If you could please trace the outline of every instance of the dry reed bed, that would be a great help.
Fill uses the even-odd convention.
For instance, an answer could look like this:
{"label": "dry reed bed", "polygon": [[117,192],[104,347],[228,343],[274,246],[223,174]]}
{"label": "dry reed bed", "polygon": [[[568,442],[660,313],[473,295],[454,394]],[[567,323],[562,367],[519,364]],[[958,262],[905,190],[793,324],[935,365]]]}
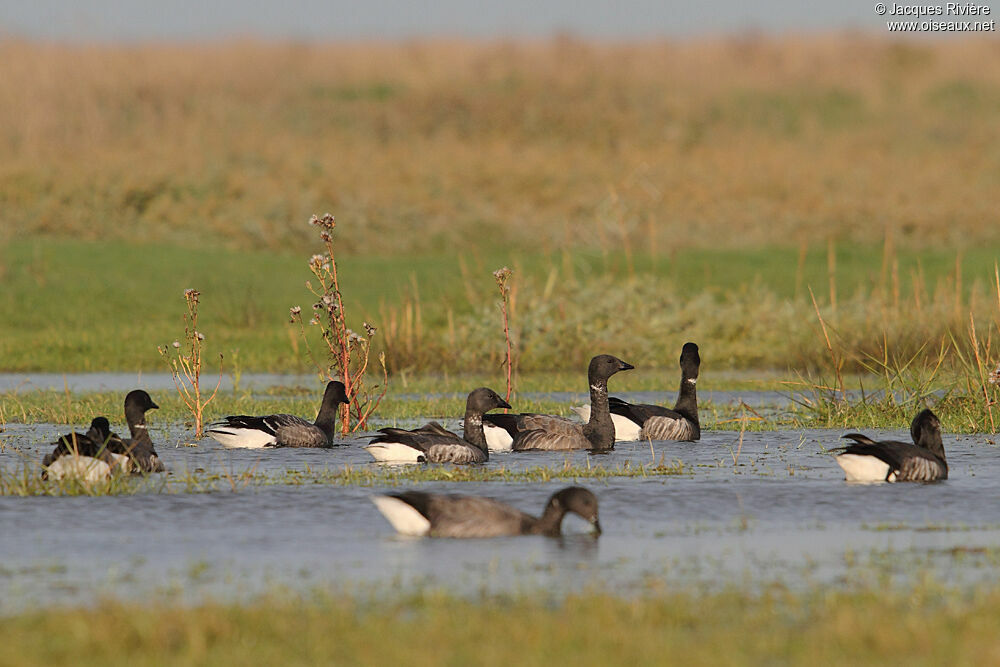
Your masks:
{"label": "dry reed bed", "polygon": [[6,40],[0,43],[5,75],[0,81],[0,204],[7,233],[225,244],[231,247],[306,248],[309,237],[300,222],[316,211],[333,210],[355,230],[343,239],[343,250],[385,253],[497,244],[545,249],[571,245],[638,247],[658,253],[690,245],[794,244],[830,238],[878,242],[889,228],[903,241],[926,244],[993,240],[995,179],[1000,147],[1000,46],[992,39],[896,43],[859,34],[624,44],[589,43],[566,38],[520,43],[419,42],[321,45],[232,42],[187,45],[69,46]]}

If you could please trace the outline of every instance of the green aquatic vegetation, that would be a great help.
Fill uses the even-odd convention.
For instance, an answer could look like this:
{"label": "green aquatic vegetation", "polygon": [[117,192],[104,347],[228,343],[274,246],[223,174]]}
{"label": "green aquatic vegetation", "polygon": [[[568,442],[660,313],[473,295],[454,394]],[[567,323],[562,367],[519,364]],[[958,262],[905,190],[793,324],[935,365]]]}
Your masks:
{"label": "green aquatic vegetation", "polygon": [[621,477],[642,477],[675,476],[691,473],[682,461],[666,462],[663,458],[655,463],[635,465],[627,462],[614,466],[592,465],[583,466],[566,463],[561,467],[536,466],[520,470],[511,469],[504,466],[497,468],[485,466],[407,465],[383,465],[363,467],[347,466],[341,469],[329,470],[288,470],[283,473],[258,476],[255,481],[265,484],[317,484],[379,486],[396,486],[402,484],[437,481],[460,482],[545,482],[557,480],[597,480]]}
{"label": "green aquatic vegetation", "polygon": [[966,532],[996,530],[997,526],[971,526],[964,524],[951,524],[931,523],[920,525],[903,522],[901,523],[885,523],[871,524],[863,523],[860,529],[878,532],[913,531],[916,532]]}
{"label": "green aquatic vegetation", "polygon": [[271,486],[331,485],[338,486],[392,486],[435,481],[458,482],[543,482],[571,480],[597,480],[625,477],[638,478],[676,476],[692,473],[681,461],[668,462],[662,455],[659,461],[636,465],[627,461],[614,466],[565,464],[560,467],[536,466],[520,470],[505,467],[429,465],[390,466],[386,465],[350,466],[333,469],[290,469],[276,473],[260,473],[255,465],[244,470],[204,471],[175,470],[165,474],[142,476],[118,475],[106,480],[88,483],[77,480],[41,480],[41,466],[25,461],[13,470],[0,468],[0,496],[78,495],[101,496],[152,493],[203,493],[251,491],[256,488]]}
{"label": "green aquatic vegetation", "polygon": [[131,495],[162,492],[167,488],[164,478],[121,475],[114,475],[105,480],[88,482],[77,479],[41,480],[41,466],[24,464],[13,470],[0,468],[0,496],[98,496]]}

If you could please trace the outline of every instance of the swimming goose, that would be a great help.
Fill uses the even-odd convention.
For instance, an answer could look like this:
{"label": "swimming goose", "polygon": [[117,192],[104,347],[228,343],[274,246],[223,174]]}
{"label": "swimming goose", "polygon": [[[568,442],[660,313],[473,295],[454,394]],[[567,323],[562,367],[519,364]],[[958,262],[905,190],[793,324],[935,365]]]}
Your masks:
{"label": "swimming goose", "polygon": [[847,481],[911,481],[926,482],[948,479],[948,469],[941,434],[940,420],[930,409],[924,409],[913,419],[910,429],[913,444],[897,441],[873,441],[864,435],[853,433],[842,437],[855,441],[836,457],[836,461],[844,471]]}
{"label": "swimming goose", "polygon": [[588,421],[585,425],[560,416],[529,414],[488,415],[487,420],[498,423],[513,433],[511,448],[515,451],[536,450],[608,450],[614,448],[614,429],[608,406],[607,382],[610,377],[619,371],[633,369],[633,366],[611,355],[598,355],[591,360],[588,370],[592,410]]}
{"label": "swimming goose", "polygon": [[235,415],[227,417],[210,425],[205,432],[227,448],[252,448],[275,447],[313,448],[331,446],[335,431],[336,414],[340,405],[349,402],[344,383],[332,380],[327,385],[319,412],[314,423],[290,414],[275,414],[264,416]]}
{"label": "swimming goose", "polygon": [[127,471],[129,468],[128,457],[112,453],[107,446],[110,435],[110,423],[105,417],[97,417],[92,420],[90,428],[86,434],[75,432],[61,436],[55,443],[55,450],[43,458],[41,479],[77,479],[90,482],[106,479],[116,470]]}
{"label": "swimming goose", "polygon": [[489,410],[497,408],[511,408],[509,404],[494,391],[482,386],[469,394],[464,419],[464,438],[444,429],[440,424],[433,422],[414,430],[391,428],[380,429],[381,435],[376,436],[365,448],[377,461],[419,463],[481,463],[488,460],[489,454],[483,430],[483,415]]}
{"label": "swimming goose", "polygon": [[[672,410],[659,405],[643,404],[631,404],[616,397],[609,397],[609,407],[614,425],[616,441],[629,441],[642,439],[692,441],[700,439],[700,427],[697,405],[696,386],[700,365],[699,347],[690,341],[683,346],[680,360],[681,372],[681,383],[677,402]],[[590,405],[572,408],[585,421],[589,419]]]}
{"label": "swimming goose", "polygon": [[108,478],[113,472],[163,472],[165,468],[157,455],[146,426],[145,411],[159,408],[145,390],[135,390],[127,394],[124,403],[124,412],[132,438],[123,439],[110,431],[110,424],[106,418],[98,417],[93,420],[87,434],[73,433],[62,436],[56,444],[55,450],[43,459],[43,478],[61,479],[71,477],[91,481]]}
{"label": "swimming goose", "polygon": [[592,524],[595,534],[601,534],[597,500],[593,493],[583,487],[566,487],[550,497],[540,518],[536,518],[506,504],[489,498],[472,496],[436,494],[414,491],[375,496],[371,500],[398,532],[404,535],[461,538],[478,538],[523,535],[560,536],[563,516],[568,512],[573,512]]}
{"label": "swimming goose", "polygon": [[145,390],[133,390],[127,394],[124,403],[124,413],[131,437],[127,439],[120,438],[115,434],[110,434],[106,447],[113,453],[127,456],[130,460],[133,472],[146,473],[164,472],[165,468],[158,457],[148,432],[145,417],[146,411],[160,408]]}

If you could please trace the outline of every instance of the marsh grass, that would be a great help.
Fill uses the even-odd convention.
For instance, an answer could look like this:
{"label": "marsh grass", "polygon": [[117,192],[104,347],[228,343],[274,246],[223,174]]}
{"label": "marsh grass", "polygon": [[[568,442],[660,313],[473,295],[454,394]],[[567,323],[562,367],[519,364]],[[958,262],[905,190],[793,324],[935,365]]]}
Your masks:
{"label": "marsh grass", "polygon": [[1000,68],[990,38],[901,42],[853,33],[624,43],[588,42],[564,36],[546,40],[469,42],[450,40],[346,44],[233,42],[136,45],[68,45],[5,39],[0,45],[6,75],[0,83],[0,143],[6,148],[0,182],[5,233],[14,238],[138,239],[144,242],[309,252],[310,235],[295,224],[317,210],[332,210],[358,226],[341,247],[346,254],[372,249],[397,256],[446,248],[470,254],[501,246],[523,252],[588,246],[598,251],[622,250],[625,272],[632,252],[646,247],[665,257],[686,247],[798,247],[803,240],[816,244],[878,244],[892,228],[896,245],[995,244],[994,188],[988,178],[1000,129],[995,112],[1000,96]]}
{"label": "marsh grass", "polygon": [[302,486],[319,485],[380,487],[427,482],[544,482],[572,480],[602,480],[614,478],[647,478],[692,474],[680,460],[669,462],[662,456],[647,464],[624,463],[611,466],[600,464],[574,465],[566,461],[563,466],[538,466],[517,470],[505,467],[451,466],[422,465],[418,466],[372,466],[315,469],[310,467],[274,473],[258,473],[257,463],[242,470],[226,470],[214,472],[173,471],[168,475],[154,475],[140,476],[116,475],[106,480],[90,483],[77,480],[41,480],[41,466],[26,460],[14,469],[0,468],[0,496],[108,496],[156,493],[179,494],[195,493],[244,492],[267,486]]}
{"label": "marsh grass", "polygon": [[10,469],[6,466],[0,468],[0,496],[88,496],[92,497],[126,495],[164,491],[166,487],[163,479],[150,476],[133,476],[122,474],[115,474],[104,480],[89,482],[74,478],[41,480],[42,466],[36,462],[24,461],[18,466]]}
{"label": "marsh grass", "polygon": [[[834,379],[835,387],[826,380],[800,380],[796,385],[810,389],[811,397],[801,402],[820,422],[835,425],[851,423],[880,427],[886,420],[905,425],[923,406],[930,406],[964,431],[995,433],[998,429],[993,409],[1000,401],[1000,387],[993,379],[1000,355],[993,341],[1000,340],[1000,267],[995,262],[989,283],[992,294],[984,299],[977,287],[965,301],[961,288],[961,257],[957,256],[951,298],[946,289],[928,305],[934,310],[933,320],[939,327],[927,329],[927,305],[922,300],[919,283],[915,283],[912,300],[903,300],[895,291],[890,301],[884,291],[873,294],[872,305],[881,311],[883,328],[876,352],[856,344],[842,327],[834,328],[826,322],[814,297],[813,304],[820,327],[821,339],[829,355],[824,377]],[[842,370],[848,357],[854,357],[867,374],[870,384],[866,392],[864,376],[857,382],[861,400],[848,400]],[[906,321],[906,312],[917,335],[900,341],[898,330],[890,323]],[[879,388],[872,392],[872,380]],[[888,248],[885,263],[890,260]]]}
{"label": "marsh grass", "polygon": [[[805,289],[796,297],[798,272],[796,250],[688,251],[667,262],[636,252],[632,259],[637,283],[628,283],[621,252],[567,254],[562,257],[534,253],[519,256],[517,311],[518,375],[584,369],[596,345],[634,362],[639,370],[662,369],[663,387],[674,387],[677,351],[685,339],[702,345],[706,373],[740,369],[826,369],[828,353],[817,341],[816,316]],[[154,371],[162,364],[151,346],[176,326],[161,304],[192,282],[213,294],[212,308],[199,315],[215,349],[226,353],[238,349],[242,370],[311,373],[295,329],[287,320],[289,296],[301,292],[301,260],[291,256],[163,246],[139,248],[109,241],[104,244],[16,241],[3,248],[9,269],[0,279],[0,369],[15,371],[52,370],[63,372],[103,370]],[[490,385],[501,385],[504,353],[496,344],[496,320],[490,267],[511,260],[484,256],[480,262],[435,256],[408,258],[405,262],[376,258],[345,257],[342,261],[342,289],[359,320],[349,324],[360,331],[364,320],[376,316],[383,322],[380,339],[394,380],[404,385],[412,375],[484,373]],[[877,266],[883,253],[877,248],[838,247],[836,282],[840,295],[836,315],[822,311],[839,336],[835,342],[847,352],[844,373],[857,373],[866,353],[879,355],[884,332],[899,356],[951,331],[964,338],[971,309],[980,327],[992,318],[985,280],[992,282],[995,251],[987,247],[965,252],[960,269],[960,301],[956,292],[954,253],[938,250],[896,252],[902,294],[919,293],[919,311],[912,298],[883,310]],[[809,250],[800,269],[806,286],[826,283],[825,254]],[[78,304],[100,302],[106,317],[94,319]],[[632,379],[623,377],[613,389],[628,390]],[[323,347],[318,331],[309,344]],[[464,264],[472,280],[461,278]],[[821,310],[828,307],[816,294]]]}
{"label": "marsh grass", "polygon": [[[159,304],[187,283],[225,297],[206,323],[222,351],[239,349],[247,370],[308,370],[284,314],[300,283],[297,253],[313,242],[299,223],[313,211],[333,208],[352,225],[338,241],[347,293],[360,319],[380,313],[390,374],[494,372],[506,353],[495,348],[489,281],[463,280],[504,264],[518,270],[517,360],[522,371],[583,368],[597,347],[649,367],[673,370],[679,342],[698,341],[708,368],[773,368],[819,374],[830,370],[835,388],[880,353],[926,365],[941,339],[955,338],[940,371],[963,401],[979,397],[973,424],[996,430],[995,392],[983,382],[997,360],[983,284],[997,252],[989,149],[999,143],[1000,67],[989,39],[895,42],[858,34],[608,44],[563,37],[531,42],[299,45],[253,43],[106,46],[37,44],[9,38],[0,43],[6,75],[0,83],[0,142],[7,150],[0,174],[5,241],[0,262],[0,368],[8,370],[149,370],[157,366],[148,346],[167,330]],[[86,303],[101,303],[106,315],[95,322]],[[831,344],[817,344],[816,312]]]}
{"label": "marsh grass", "polygon": [[41,478],[42,467],[35,461],[24,458],[18,465],[0,467],[0,496],[89,496],[94,497],[158,493],[177,494],[231,492],[242,492],[261,485],[290,483],[283,477],[267,477],[257,473],[257,463],[241,471],[227,470],[216,472],[172,471],[166,474],[146,474],[140,475],[114,474],[108,479],[91,482],[71,478],[55,480]]}
{"label": "marsh grass", "polygon": [[145,604],[105,601],[95,607],[24,612],[5,618],[0,630],[5,665],[73,663],[87,665],[281,663],[551,665],[554,656],[575,665],[663,664],[665,660],[690,665],[831,664],[873,665],[900,662],[914,665],[993,664],[1000,656],[993,620],[1000,611],[1000,591],[987,586],[970,593],[927,582],[901,588],[879,584],[842,589],[818,586],[796,591],[776,586],[754,594],[735,587],[713,592],[672,587],[652,580],[635,597],[599,590],[556,596],[542,591],[465,598],[432,588],[387,596],[321,588],[303,596],[278,592],[243,604],[211,602],[190,606],[167,602]]}
{"label": "marsh grass", "polygon": [[627,462],[613,466],[607,466],[588,462],[586,466],[574,465],[567,460],[562,467],[535,466],[521,470],[514,470],[506,467],[452,466],[400,466],[346,467],[336,470],[289,470],[280,475],[266,477],[267,483],[288,484],[321,484],[375,486],[392,486],[421,482],[547,482],[557,480],[597,480],[621,477],[642,477],[677,476],[691,473],[681,461],[667,462],[662,457],[659,461],[636,465]]}

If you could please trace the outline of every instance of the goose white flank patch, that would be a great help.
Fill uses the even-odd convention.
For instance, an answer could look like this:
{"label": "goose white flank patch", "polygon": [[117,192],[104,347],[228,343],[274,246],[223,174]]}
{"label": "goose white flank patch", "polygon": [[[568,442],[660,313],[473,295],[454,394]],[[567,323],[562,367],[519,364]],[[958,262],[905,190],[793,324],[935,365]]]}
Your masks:
{"label": "goose white flank patch", "polygon": [[608,379],[617,372],[634,368],[631,364],[611,355],[597,355],[591,359],[588,369],[588,377],[592,407],[588,421],[584,424],[560,416],[525,413],[519,414],[492,414],[485,417],[487,422],[504,430],[512,437],[511,450],[516,451],[539,450],[583,450],[604,451],[614,448],[614,427],[608,405]]}
{"label": "goose white flank patch", "polygon": [[[698,345],[689,341],[683,346],[680,358],[681,380],[677,401],[673,409],[651,404],[632,404],[615,397],[609,397],[608,403],[614,425],[616,441],[653,440],[695,441],[700,439],[700,426],[697,403],[696,384],[700,370],[700,357]],[[585,420],[589,419],[590,409],[588,405],[573,409]]]}
{"label": "goose white flank patch", "polygon": [[845,476],[848,481],[895,481],[895,476],[889,464],[875,456],[845,452],[837,456],[836,461],[845,472]]}
{"label": "goose white flank patch", "polygon": [[287,414],[273,414],[264,416],[232,415],[210,425],[204,432],[228,448],[251,448],[278,447],[311,448],[331,446],[335,433],[336,414],[340,405],[349,402],[344,383],[337,381],[332,381],[327,384],[316,420],[312,423],[298,416]]}
{"label": "goose white flank patch", "polygon": [[[611,411],[611,417],[615,432],[615,441],[634,441],[640,439],[641,425],[636,423],[627,417],[614,412],[615,406],[615,402],[619,400],[614,397],[609,397],[609,408]],[[570,408],[580,417],[583,422],[589,421],[590,417],[591,409],[590,405],[583,405]]]}
{"label": "goose white flank patch", "polygon": [[492,452],[509,452],[512,448],[513,437],[506,429],[488,422],[484,422],[483,427],[488,449]]}
{"label": "goose white flank patch", "polygon": [[55,480],[76,479],[87,482],[93,482],[109,478],[114,470],[120,466],[113,454],[107,450],[106,444],[110,434],[110,424],[105,417],[98,417],[92,420],[90,428],[86,434],[75,432],[61,436],[54,444],[55,450],[43,458],[42,478]]}
{"label": "goose white flank patch", "polygon": [[561,526],[566,513],[573,513],[589,523],[596,535],[601,533],[597,497],[584,487],[567,487],[550,496],[541,517],[536,518],[502,502],[490,498],[452,494],[434,494],[418,491],[408,491],[372,497],[374,504],[398,532],[406,535],[457,538],[481,538],[522,535],[557,536],[561,534]]}
{"label": "goose white flank patch", "polygon": [[497,408],[508,408],[512,407],[492,389],[481,387],[469,393],[463,423],[464,437],[460,437],[434,422],[413,430],[394,428],[379,429],[379,435],[375,436],[365,448],[377,461],[399,463],[482,463],[489,459],[489,451],[483,428],[483,416],[489,410]]}
{"label": "goose white flank patch", "polygon": [[860,482],[902,482],[907,481],[928,482],[948,479],[948,470],[941,432],[940,421],[931,410],[926,409],[915,415],[910,428],[912,443],[897,441],[874,441],[866,436],[855,433],[842,436],[855,442],[843,448],[842,453],[837,456],[836,461],[844,471],[846,480]]}
{"label": "goose white flank patch", "polygon": [[395,496],[382,495],[372,497],[373,503],[398,533],[411,536],[427,536],[430,532],[431,524],[428,518],[421,514],[414,506]]}
{"label": "goose white flank patch", "polygon": [[45,478],[53,480],[67,480],[71,479],[90,483],[108,479],[112,476],[112,468],[107,462],[97,458],[69,454],[61,457],[46,468]]}

